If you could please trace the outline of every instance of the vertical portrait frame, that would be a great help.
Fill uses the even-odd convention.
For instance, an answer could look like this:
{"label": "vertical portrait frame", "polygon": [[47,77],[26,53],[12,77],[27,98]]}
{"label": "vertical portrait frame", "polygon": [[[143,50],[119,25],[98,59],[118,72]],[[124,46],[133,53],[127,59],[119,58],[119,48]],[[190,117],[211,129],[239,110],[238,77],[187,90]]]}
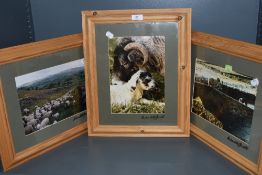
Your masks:
{"label": "vertical portrait frame", "polygon": [[[190,63],[191,35],[191,9],[183,9],[149,9],[127,10],[82,11],[83,39],[84,52],[86,59],[86,65],[88,68],[88,76],[86,77],[87,95],[90,102],[88,106],[88,114],[89,118],[88,123],[88,132],[89,136],[119,136],[142,137],[189,137],[189,127],[190,129],[189,121],[190,73],[191,67]],[[97,65],[99,50],[100,45],[95,45],[100,41],[95,38],[97,37],[96,25],[103,24],[113,25],[117,24],[124,25],[133,24],[138,26],[133,28],[139,28],[139,24],[148,23],[158,23],[158,22],[162,23],[175,22],[178,24],[178,31],[177,35],[178,39],[178,60],[177,68],[175,67],[171,70],[167,70],[168,73],[175,72],[178,74],[177,89],[178,89],[177,96],[177,109],[177,123],[172,125],[157,125],[159,124],[148,125],[138,122],[131,125],[127,122],[123,124],[114,124],[114,122],[103,124],[101,118],[101,112],[98,111],[105,107],[98,104],[103,100],[99,100],[99,94],[100,94],[98,82],[99,74],[98,76]],[[107,93],[109,90],[109,85],[105,85],[108,87]],[[129,35],[129,33],[121,35]],[[106,35],[108,32],[103,33]],[[147,118],[142,116],[141,118]]]}

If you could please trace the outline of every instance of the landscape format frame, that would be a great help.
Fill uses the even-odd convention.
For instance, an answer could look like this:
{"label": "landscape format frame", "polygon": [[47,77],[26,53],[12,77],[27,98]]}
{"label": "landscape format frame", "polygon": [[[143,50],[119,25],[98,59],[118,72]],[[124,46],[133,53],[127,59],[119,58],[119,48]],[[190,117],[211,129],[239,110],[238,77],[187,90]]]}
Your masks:
{"label": "landscape format frame", "polygon": [[[1,73],[0,90],[0,153],[4,171],[9,170],[29,160],[49,151],[62,144],[86,132],[86,104],[81,102],[86,102],[85,89],[84,67],[82,44],[82,34],[75,34],[63,37],[6,48],[0,50],[0,69]],[[39,105],[34,107],[29,105],[32,101],[39,102]],[[49,98],[49,103],[44,103],[44,99],[40,103],[40,99]],[[82,106],[85,105],[83,108],[79,109],[80,101]],[[81,86],[76,83],[80,83],[80,75],[81,73]],[[70,93],[65,90],[71,87]],[[45,91],[45,96],[39,93]],[[76,84],[68,85],[74,81]],[[24,104],[21,99],[26,99]],[[70,77],[71,73],[76,77]],[[69,81],[63,81],[65,77]],[[30,98],[30,92],[34,93]],[[28,105],[24,108],[20,105]],[[73,70],[79,74],[73,73]],[[63,114],[61,111],[67,111]],[[39,77],[38,81],[36,77]]]}
{"label": "landscape format frame", "polygon": [[[261,109],[261,76],[258,72],[262,62],[261,56],[262,52],[261,46],[225,38],[200,32],[192,32],[192,64],[195,63],[192,69],[192,91],[191,130],[192,134],[244,170],[250,174],[261,174],[261,143],[260,145],[261,136],[260,131],[258,126],[261,121],[258,116]],[[223,118],[225,115],[232,118],[235,114],[229,113],[222,115],[224,110],[228,109],[226,106],[233,109],[236,113],[240,112],[243,119],[249,117],[253,125],[242,123],[243,126],[238,126],[237,122],[231,124],[231,129],[224,127],[231,118]],[[214,102],[220,103],[219,111],[216,111]],[[216,101],[209,101],[211,96],[218,98]],[[229,103],[224,106],[218,101],[223,98],[223,103]],[[239,131],[235,132],[233,127],[238,127]],[[247,87],[241,85],[250,83]],[[241,86],[246,88],[238,90]],[[249,116],[244,112],[249,111]],[[252,69],[251,65],[257,65]],[[234,92],[234,96],[231,96]],[[240,134],[241,129],[242,133]]]}
{"label": "landscape format frame", "polygon": [[[128,10],[83,11],[82,16],[84,53],[86,58],[86,65],[88,69],[86,80],[87,94],[90,103],[88,105],[88,132],[89,136],[117,136],[140,137],[188,137],[190,132],[190,123],[189,119],[190,109],[190,81],[191,65],[190,61],[191,45],[191,9],[183,8],[185,9],[150,9]],[[146,92],[149,92],[157,83],[160,89],[157,97],[145,97]],[[167,110],[171,108],[175,109],[167,123],[161,122],[165,119]],[[169,87],[170,92],[165,89],[166,83],[173,84],[176,88],[173,89]],[[166,102],[165,98],[174,96],[175,93],[175,98],[171,99],[172,103]],[[173,36],[165,37],[163,31],[167,31]],[[176,51],[175,56],[170,56],[170,51]],[[153,40],[154,44],[150,51],[149,47]],[[172,41],[173,37],[178,42]],[[172,28],[168,25],[176,26]],[[122,96],[120,92],[125,92]],[[167,64],[168,60],[171,64]]]}

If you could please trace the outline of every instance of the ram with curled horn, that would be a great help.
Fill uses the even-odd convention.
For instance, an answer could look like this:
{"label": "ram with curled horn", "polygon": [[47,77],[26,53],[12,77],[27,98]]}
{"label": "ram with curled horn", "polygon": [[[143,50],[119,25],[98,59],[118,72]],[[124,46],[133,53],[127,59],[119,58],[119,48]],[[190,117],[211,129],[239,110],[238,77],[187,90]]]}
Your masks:
{"label": "ram with curled horn", "polygon": [[112,82],[120,81],[121,82],[127,82],[136,71],[140,69],[158,73],[164,77],[165,71],[165,38],[162,36],[135,36],[133,37],[118,37],[116,41],[116,46],[113,52],[114,58],[113,68],[112,73]]}

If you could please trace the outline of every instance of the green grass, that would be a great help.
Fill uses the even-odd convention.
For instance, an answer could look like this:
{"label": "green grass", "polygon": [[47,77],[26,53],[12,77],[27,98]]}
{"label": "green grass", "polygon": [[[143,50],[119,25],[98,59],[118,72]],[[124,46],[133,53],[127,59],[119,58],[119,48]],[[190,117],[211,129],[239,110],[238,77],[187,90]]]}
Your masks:
{"label": "green grass", "polygon": [[30,111],[33,110],[36,105],[38,106],[42,106],[46,103],[58,98],[65,94],[65,93],[69,91],[69,89],[63,88],[58,88],[60,89],[55,88],[51,89],[35,90],[18,90],[18,95],[20,100],[23,99],[29,99],[20,101],[20,103],[21,109],[28,108]]}
{"label": "green grass", "polygon": [[112,113],[157,113],[165,113],[165,106],[163,105],[161,105],[157,102],[153,102],[155,103],[147,104],[135,103],[127,105],[120,105],[114,104],[110,107],[112,107]]}
{"label": "green grass", "polygon": [[108,42],[108,50],[109,62],[110,78],[110,83],[112,79],[113,64],[114,62],[114,55],[115,57],[114,52],[114,51],[117,45],[117,38],[111,38],[113,39],[109,39]]}
{"label": "green grass", "polygon": [[56,88],[52,88],[54,89],[50,89],[34,90],[18,90],[18,94],[19,98],[29,98],[35,96],[39,96],[45,94],[55,93],[58,95],[56,96],[60,96],[65,92],[69,90],[65,89],[61,89],[58,91],[60,91],[59,93],[55,92]]}

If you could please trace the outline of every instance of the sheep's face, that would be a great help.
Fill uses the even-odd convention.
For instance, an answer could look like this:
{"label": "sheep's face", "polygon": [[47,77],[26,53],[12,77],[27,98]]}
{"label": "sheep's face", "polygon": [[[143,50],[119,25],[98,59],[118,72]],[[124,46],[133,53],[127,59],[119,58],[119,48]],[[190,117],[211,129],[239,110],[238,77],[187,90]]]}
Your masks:
{"label": "sheep's face", "polygon": [[135,50],[131,50],[128,54],[127,56],[129,61],[133,63],[137,68],[139,66],[137,65],[142,65],[144,61],[144,58],[142,53],[138,50],[134,49]]}
{"label": "sheep's face", "polygon": [[120,80],[125,81],[127,82],[131,77],[133,74],[137,72],[139,68],[135,63],[131,61],[126,57],[124,55],[120,55],[118,59],[120,64],[118,69],[120,70],[116,71],[117,74],[118,72],[118,78],[119,76]]}
{"label": "sheep's face", "polygon": [[138,83],[142,89],[145,90],[149,90],[155,88],[155,83],[154,79],[153,79],[151,74],[148,72],[141,72],[137,81],[137,85]]}
{"label": "sheep's face", "polygon": [[143,45],[139,43],[133,42],[131,38],[122,38],[120,42],[114,51],[114,59],[113,72],[115,77],[120,80],[124,82],[128,82],[133,75],[142,67],[148,58],[148,53],[146,49]]}

